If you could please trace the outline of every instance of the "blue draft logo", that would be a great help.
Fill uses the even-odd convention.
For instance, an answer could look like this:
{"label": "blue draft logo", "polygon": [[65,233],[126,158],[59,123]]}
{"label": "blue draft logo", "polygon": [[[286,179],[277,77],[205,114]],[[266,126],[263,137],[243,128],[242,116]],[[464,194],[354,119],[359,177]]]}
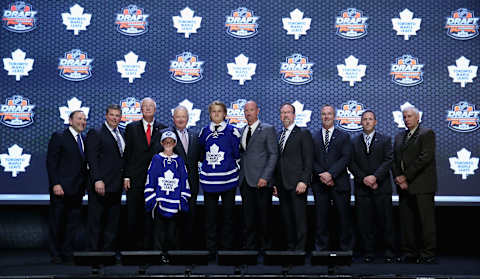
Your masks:
{"label": "blue draft logo", "polygon": [[281,62],[280,73],[282,76],[282,80],[290,84],[297,85],[305,84],[311,82],[313,79],[313,71],[312,66],[313,68],[314,63],[309,62],[309,58],[300,54],[294,54],[285,58],[285,62]]}
{"label": "blue draft logo", "polygon": [[391,65],[391,70],[390,75],[392,75],[392,81],[397,84],[403,86],[413,86],[419,84],[423,81],[423,64],[419,64],[418,59],[410,55],[404,55],[396,59],[396,63]]}
{"label": "blue draft logo", "polygon": [[2,104],[0,110],[0,122],[5,125],[9,127],[16,128],[22,128],[31,125],[33,122],[33,118],[34,114],[33,110],[35,105],[31,104],[29,99],[19,95],[14,95],[14,96],[7,98],[5,104]]}
{"label": "blue draft logo", "polygon": [[18,1],[10,4],[9,9],[4,9],[2,19],[3,27],[10,31],[15,32],[21,33],[31,31],[36,28],[36,20],[35,16],[38,11],[34,11],[31,5],[26,3],[22,1]]}
{"label": "blue draft logo", "polygon": [[337,30],[336,34],[342,38],[351,39],[357,39],[363,37],[367,34],[367,26],[366,22],[369,17],[363,16],[363,12],[354,8],[349,8],[343,11],[342,11],[340,16],[336,17],[335,27]]}
{"label": "blue draft logo", "polygon": [[60,76],[65,79],[72,81],[81,81],[87,79],[91,77],[92,63],[93,59],[88,57],[87,53],[82,51],[78,49],[74,49],[65,53],[63,58],[59,58],[59,64],[58,68],[60,71]]}
{"label": "blue draft logo", "polygon": [[469,10],[465,8],[461,8],[457,10],[452,12],[450,17],[446,17],[446,23],[445,27],[447,30],[447,35],[455,39],[462,40],[466,40],[474,38],[478,35],[479,24],[478,23],[479,18],[474,16],[474,12]]}
{"label": "blue draft logo", "polygon": [[138,100],[134,97],[128,97],[120,101],[120,106],[122,111],[122,115],[121,119],[119,123],[119,127],[125,129],[128,124],[135,121],[140,120],[143,118],[140,101]]}
{"label": "blue draft logo", "polygon": [[234,126],[239,129],[247,125],[247,121],[244,114],[244,107],[247,101],[247,100],[243,99],[239,99],[233,102],[232,101],[230,108],[227,108],[227,113],[226,117],[227,123],[228,123]]}
{"label": "blue draft logo", "polygon": [[117,31],[125,35],[132,36],[142,35],[148,31],[148,23],[147,19],[150,15],[144,13],[143,9],[131,4],[126,7],[122,9],[122,13],[117,14],[115,22],[117,26]]}
{"label": "blue draft logo", "polygon": [[459,132],[469,132],[477,130],[480,126],[480,111],[476,109],[474,104],[471,104],[465,101],[458,102],[460,103],[452,105],[452,109],[447,112],[447,116],[446,121],[448,121],[448,127],[453,130]]}
{"label": "blue draft logo", "polygon": [[193,83],[198,81],[202,79],[203,70],[202,66],[204,62],[198,60],[198,56],[194,55],[190,52],[184,52],[176,56],[175,60],[170,61],[170,68],[169,70],[171,73],[170,77],[178,82],[185,83]]}
{"label": "blue draft logo", "polygon": [[225,26],[227,34],[237,38],[249,38],[257,34],[258,25],[257,21],[259,18],[258,16],[254,16],[254,12],[244,7],[241,7],[232,11],[230,16],[226,16]]}
{"label": "blue draft logo", "polygon": [[365,109],[364,105],[354,100],[350,100],[342,104],[341,108],[336,109],[336,115],[335,119],[337,123],[337,127],[341,128],[348,131],[358,131],[362,130],[361,120],[361,116]]}

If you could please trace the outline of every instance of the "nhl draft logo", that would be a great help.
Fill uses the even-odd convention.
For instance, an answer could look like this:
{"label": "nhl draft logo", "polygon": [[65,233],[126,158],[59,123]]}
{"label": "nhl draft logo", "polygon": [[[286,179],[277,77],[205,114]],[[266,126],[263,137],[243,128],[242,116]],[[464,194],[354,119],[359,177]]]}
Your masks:
{"label": "nhl draft logo", "polygon": [[337,123],[337,127],[341,128],[348,131],[358,131],[362,130],[361,120],[361,116],[365,109],[364,105],[354,100],[350,100],[342,104],[342,107],[337,109],[336,117],[335,119]]}
{"label": "nhl draft logo", "polygon": [[250,59],[243,54],[238,55],[240,56],[235,57],[235,63],[227,63],[228,74],[232,76],[232,80],[238,80],[240,85],[244,85],[245,80],[251,80],[252,78],[251,77],[255,74],[256,66],[258,66],[254,63],[248,63],[249,60]]}
{"label": "nhl draft logo", "polygon": [[230,16],[226,16],[225,26],[227,34],[237,38],[249,38],[257,34],[258,25],[257,21],[259,18],[258,16],[254,16],[254,12],[244,7],[241,7],[232,11]]}
{"label": "nhl draft logo", "polygon": [[469,103],[465,101],[458,102],[460,103],[452,105],[452,109],[447,112],[447,117],[446,121],[449,121],[448,127],[453,130],[459,132],[469,132],[477,130],[480,126],[480,110],[476,110],[475,105]]}
{"label": "nhl draft logo", "polygon": [[478,66],[476,66],[470,65],[470,60],[463,56],[456,60],[456,65],[452,65],[448,66],[448,69],[449,75],[453,80],[454,83],[460,83],[461,87],[465,87],[466,83],[472,83],[474,78],[478,75],[477,74]]}
{"label": "nhl draft logo", "polygon": [[[179,103],[179,105],[184,107],[187,109],[188,115],[188,122],[186,127],[188,128],[194,126],[196,126],[196,122],[200,120],[201,110],[199,109],[194,109],[193,107],[193,103],[191,102],[187,99],[186,99]],[[174,113],[174,109],[171,109],[172,117]]]}
{"label": "nhl draft logo", "polygon": [[28,72],[32,70],[33,68],[34,59],[29,58],[25,58],[27,54],[20,49],[18,49],[11,53],[13,58],[3,58],[4,70],[8,71],[8,75],[15,75],[16,81],[20,81],[21,76],[28,76]]}
{"label": "nhl draft logo", "polygon": [[311,18],[303,18],[304,13],[299,10],[300,9],[296,9],[290,13],[290,18],[282,18],[283,28],[283,29],[287,30],[287,34],[290,35],[294,35],[295,40],[299,39],[301,35],[306,35],[306,31],[310,29]]}
{"label": "nhl draft logo", "polygon": [[19,33],[31,31],[36,28],[36,20],[35,16],[38,11],[34,11],[31,5],[21,1],[11,3],[9,9],[4,10],[2,19],[3,27],[10,31]]}
{"label": "nhl draft logo", "polygon": [[282,80],[290,84],[297,85],[305,84],[311,82],[313,79],[313,71],[312,66],[313,68],[314,63],[309,62],[309,58],[300,54],[294,54],[285,58],[285,62],[281,62],[280,73],[282,76]]}
{"label": "nhl draft logo", "polygon": [[76,4],[70,8],[70,13],[62,13],[63,24],[66,25],[66,29],[68,30],[72,30],[74,31],[74,35],[79,35],[79,31],[84,31],[89,24],[90,26],[90,21],[92,15],[87,13],[83,14],[84,8],[77,4]]}
{"label": "nhl draft logo", "polygon": [[147,19],[149,15],[145,14],[142,8],[140,8],[135,5],[128,5],[127,7],[122,9],[122,13],[117,14],[115,22],[117,26],[117,31],[124,35],[131,36],[135,36],[145,34],[148,30],[148,24]]}
{"label": "nhl draft logo", "polygon": [[15,144],[8,149],[8,154],[0,154],[0,165],[4,167],[4,172],[11,172],[13,177],[17,177],[19,172],[25,172],[25,168],[30,165],[31,154],[23,154],[23,148]]}
{"label": "nhl draft logo", "polygon": [[247,125],[247,120],[245,119],[244,112],[244,107],[247,101],[247,100],[243,99],[239,99],[231,103],[231,108],[227,108],[227,113],[226,117],[227,123],[231,124],[239,129]]}
{"label": "nhl draft logo", "polygon": [[82,51],[78,49],[74,49],[70,51],[65,53],[64,57],[59,59],[59,64],[58,68],[60,71],[60,76],[65,79],[72,81],[81,81],[87,79],[91,77],[92,64],[93,58],[88,58],[87,53]]}
{"label": "nhl draft logo", "polygon": [[125,60],[122,60],[116,61],[117,67],[117,71],[122,74],[121,75],[122,78],[128,78],[129,82],[129,83],[133,83],[134,79],[137,78],[141,78],[141,73],[142,75],[145,71],[146,62],[144,61],[138,61],[138,55],[131,51],[128,54],[124,55]]}
{"label": "nhl draft logo", "polygon": [[120,105],[122,112],[122,117],[119,123],[119,127],[125,129],[128,124],[135,121],[140,120],[144,117],[143,116],[141,112],[141,105],[139,101],[134,97],[128,97],[120,101]]}
{"label": "nhl draft logo", "polygon": [[342,11],[340,16],[336,17],[336,23],[335,27],[337,30],[336,34],[342,38],[351,39],[357,39],[363,37],[367,34],[367,26],[366,22],[369,17],[363,16],[363,12],[354,8],[349,8],[346,10]]}
{"label": "nhl draft logo", "polygon": [[474,12],[464,8],[461,8],[452,12],[450,17],[447,17],[446,24],[445,28],[447,29],[447,35],[455,39],[462,40],[472,39],[478,35],[479,23],[479,18],[474,16]]}
{"label": "nhl draft logo", "polygon": [[181,16],[173,16],[172,18],[174,26],[177,30],[177,33],[184,33],[185,38],[189,38],[190,34],[192,33],[196,33],[198,28],[200,28],[202,17],[194,16],[194,11],[192,10],[188,7],[187,7],[180,11]]}
{"label": "nhl draft logo", "polygon": [[413,86],[419,84],[423,81],[423,73],[422,69],[424,65],[423,64],[419,64],[418,59],[410,55],[404,55],[396,59],[396,63],[391,65],[391,70],[390,74],[392,75],[392,81],[397,84],[403,86]]}
{"label": "nhl draft logo", "polygon": [[71,112],[73,111],[80,110],[84,112],[87,119],[88,119],[89,109],[89,107],[82,107],[82,101],[81,101],[75,97],[74,97],[68,101],[67,102],[68,107],[66,106],[59,107],[60,118],[64,120],[64,124],[68,125],[69,123],[69,117]]}
{"label": "nhl draft logo", "polygon": [[462,180],[466,180],[468,175],[475,175],[474,171],[478,169],[479,157],[471,157],[471,152],[465,148],[463,148],[457,152],[457,157],[449,157],[450,169],[454,170],[454,174],[462,175]]}
{"label": "nhl draft logo", "polygon": [[34,114],[33,109],[36,105],[31,104],[29,99],[23,97],[19,95],[14,95],[13,97],[7,98],[5,104],[1,105],[0,114],[0,122],[5,125],[9,127],[16,128],[22,128],[31,125],[33,122],[33,118]]}
{"label": "nhl draft logo", "polygon": [[365,76],[366,69],[367,65],[358,65],[358,59],[351,55],[347,58],[345,60],[345,64],[341,64],[337,65],[337,67],[338,75],[342,77],[342,81],[347,81],[352,88],[356,82],[360,82],[362,77]]}
{"label": "nhl draft logo", "polygon": [[[393,111],[392,113],[394,118],[394,122],[397,123],[398,127],[399,128],[403,128],[407,129],[406,127],[403,119],[403,115],[402,111],[407,108],[410,107],[415,107],[415,106],[408,102],[407,102],[400,106],[400,111]],[[419,123],[421,123],[422,119],[423,112],[421,111],[419,111]]]}
{"label": "nhl draft logo", "polygon": [[310,122],[311,118],[311,115],[312,111],[310,110],[304,110],[304,104],[303,104],[296,100],[296,101],[292,103],[292,105],[295,109],[295,124],[300,127],[307,127],[307,123]]}
{"label": "nhl draft logo", "polygon": [[421,20],[420,18],[413,18],[413,12],[407,9],[405,9],[399,14],[401,18],[392,18],[392,21],[393,29],[397,31],[397,35],[404,36],[404,40],[409,40],[410,35],[411,36],[416,35],[416,30],[417,32],[420,28]]}
{"label": "nhl draft logo", "polygon": [[197,56],[192,54],[191,52],[184,52],[178,55],[177,55],[175,60],[170,61],[170,68],[169,70],[171,73],[170,77],[178,82],[185,83],[193,83],[198,81],[202,79],[203,68],[202,66],[204,62],[203,61],[199,61]]}

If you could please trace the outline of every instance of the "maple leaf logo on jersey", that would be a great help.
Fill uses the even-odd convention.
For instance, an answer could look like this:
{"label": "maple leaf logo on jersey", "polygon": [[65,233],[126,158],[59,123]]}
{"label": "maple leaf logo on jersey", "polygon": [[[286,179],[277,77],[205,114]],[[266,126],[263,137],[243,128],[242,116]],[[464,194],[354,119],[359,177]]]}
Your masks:
{"label": "maple leaf logo on jersey", "polygon": [[449,75],[453,80],[454,83],[460,83],[461,87],[465,87],[466,83],[472,83],[473,81],[473,77],[474,79],[477,75],[478,66],[469,66],[470,62],[471,61],[463,56],[456,60],[456,66],[454,65],[448,66],[448,69]]}
{"label": "maple leaf logo on jersey", "polygon": [[450,17],[447,17],[446,25],[445,27],[447,30],[447,35],[455,39],[462,40],[472,39],[478,35],[479,24],[478,23],[479,18],[474,16],[474,12],[464,8],[461,8],[452,12]]}
{"label": "maple leaf logo on jersey", "polygon": [[19,95],[15,95],[7,99],[5,104],[1,105],[0,112],[0,122],[5,125],[9,127],[16,128],[22,128],[32,124],[34,115],[33,108],[36,106],[31,104],[29,99]]}
{"label": "maple leaf logo on jersey", "polygon": [[[186,127],[188,128],[194,126],[196,126],[196,122],[200,120],[201,110],[199,109],[193,109],[193,103],[191,102],[187,99],[186,99],[179,103],[179,106],[182,106],[186,108],[188,113],[188,122]],[[174,113],[174,109],[171,109],[172,117]]]}
{"label": "maple leaf logo on jersey", "polygon": [[391,65],[391,70],[390,75],[392,75],[392,81],[397,84],[403,86],[413,86],[419,84],[423,81],[423,73],[422,69],[424,65],[423,64],[419,64],[418,59],[410,55],[404,55],[396,59],[396,63]]}
{"label": "maple leaf logo on jersey", "polygon": [[120,105],[122,112],[122,117],[119,124],[119,127],[125,129],[128,124],[134,121],[140,120],[144,117],[143,116],[141,112],[141,106],[140,101],[139,101],[134,97],[128,97],[120,101]]}
{"label": "maple leaf logo on jersey", "polygon": [[16,49],[12,54],[12,58],[3,58],[4,70],[8,71],[8,75],[14,75],[18,82],[22,76],[28,76],[28,72],[32,70],[33,68],[34,59],[28,58],[26,60],[26,53],[20,49]]}
{"label": "maple leaf logo on jersey", "polygon": [[212,167],[214,170],[216,165],[220,165],[221,163],[224,159],[224,154],[225,152],[220,151],[218,146],[216,144],[212,144],[214,145],[211,145],[210,149],[211,150],[206,152],[206,156],[207,164],[212,166]]}
{"label": "maple leaf logo on jersey", "polygon": [[198,28],[200,28],[202,17],[194,16],[194,11],[192,10],[188,7],[187,7],[180,11],[180,16],[173,16],[172,18],[174,26],[177,30],[177,33],[184,33],[185,38],[189,38],[190,34],[192,33],[196,33]]}
{"label": "maple leaf logo on jersey", "polygon": [[9,9],[4,10],[2,20],[4,28],[10,31],[15,32],[21,33],[31,31],[36,28],[36,20],[35,16],[38,11],[34,11],[31,5],[26,3],[22,1],[18,1],[10,4]]}
{"label": "maple leaf logo on jersey", "polygon": [[479,158],[475,157],[471,157],[471,153],[468,149],[462,148],[461,150],[457,152],[457,157],[449,157],[450,167],[453,171],[454,169],[454,174],[458,174],[461,175],[463,180],[466,180],[468,175],[474,175],[474,171],[478,168]]}
{"label": "maple leaf logo on jersey", "polygon": [[235,58],[235,63],[227,63],[228,74],[232,76],[232,80],[238,80],[240,85],[244,85],[245,80],[251,80],[251,78],[255,73],[256,68],[256,64],[252,63],[248,63],[249,60],[250,59],[243,54],[241,54]]}
{"label": "maple leaf logo on jersey", "polygon": [[360,82],[362,77],[365,76],[366,69],[366,65],[358,65],[358,59],[351,55],[347,59],[346,57],[345,62],[347,64],[341,64],[337,65],[338,75],[342,77],[342,81],[347,81],[352,88],[356,82]]}
{"label": "maple leaf logo on jersey", "polygon": [[170,77],[178,82],[185,83],[193,83],[198,81],[202,79],[203,68],[202,66],[204,62],[198,60],[198,56],[194,55],[190,52],[184,52],[178,55],[177,55],[175,60],[170,61],[170,68],[169,70],[171,73]]}
{"label": "maple leaf logo on jersey", "polygon": [[4,167],[4,172],[12,172],[12,177],[17,177],[18,172],[25,172],[25,168],[29,166],[30,162],[31,156],[30,154],[22,154],[23,150],[21,147],[15,144],[8,149],[8,154],[0,154],[0,165]]}
{"label": "maple leaf logo on jersey", "polygon": [[297,53],[285,58],[285,62],[281,62],[280,73],[282,76],[282,80],[290,84],[297,85],[305,84],[311,82],[313,79],[313,70],[312,68],[315,63],[309,62],[309,58]]}
{"label": "maple leaf logo on jersey", "polygon": [[241,7],[237,9],[232,11],[230,16],[226,16],[225,26],[227,34],[237,38],[249,38],[257,34],[258,25],[257,21],[259,18],[258,16],[254,16],[254,12],[244,7]]}
{"label": "maple leaf logo on jersey", "polygon": [[74,49],[70,51],[65,53],[63,57],[59,59],[59,64],[58,69],[60,70],[59,75],[63,78],[72,81],[81,81],[90,78],[92,74],[92,63],[93,59],[88,57],[87,53],[82,51],[79,49]]}
{"label": "maple leaf logo on jersey", "polygon": [[[410,107],[415,107],[415,106],[408,102],[407,102],[400,106],[400,111],[393,111],[392,113],[394,118],[394,122],[396,122],[398,126],[398,128],[406,128],[403,118],[403,114],[402,111],[407,108]],[[422,119],[423,112],[421,111],[419,111],[419,123],[421,123]]]}
{"label": "maple leaf logo on jersey", "polygon": [[146,61],[138,61],[138,55],[131,51],[128,54],[124,55],[125,60],[123,62],[122,60],[116,61],[117,67],[117,71],[122,74],[121,75],[122,78],[128,78],[129,82],[130,83],[134,83],[133,82],[135,78],[141,78],[141,74],[145,72]]}
{"label": "maple leaf logo on jersey", "polygon": [[282,18],[283,25],[283,29],[287,30],[287,34],[290,35],[294,35],[295,40],[299,39],[301,35],[306,35],[306,31],[310,29],[311,18],[303,18],[304,13],[299,10],[300,9],[295,9],[294,11],[290,12],[290,18]]}
{"label": "maple leaf logo on jersey", "polygon": [[232,105],[229,107],[231,108],[227,108],[227,112],[226,119],[227,123],[228,123],[234,126],[239,129],[240,129],[247,125],[247,121],[245,118],[244,111],[244,107],[247,101],[247,100],[243,99],[239,99],[230,104]]}
{"label": "maple leaf logo on jersey", "polygon": [[128,5],[127,7],[122,9],[122,13],[117,14],[115,22],[117,26],[117,31],[121,33],[128,36],[135,36],[145,34],[148,30],[148,25],[147,18],[150,16],[144,13],[143,9],[135,5]]}
{"label": "maple leaf logo on jersey", "polygon": [[170,192],[175,192],[175,190],[178,186],[179,180],[178,178],[174,178],[174,174],[171,170],[167,170],[164,174],[164,177],[159,177],[158,180],[158,185],[160,186],[161,190],[166,192],[166,196],[170,194]]}
{"label": "maple leaf logo on jersey", "polygon": [[80,110],[84,112],[87,119],[88,119],[89,108],[87,107],[81,107],[82,103],[78,98],[74,97],[68,101],[67,102],[68,107],[64,106],[60,107],[59,106],[60,118],[64,120],[64,124],[68,125],[69,123],[69,117],[71,112],[76,110]]}
{"label": "maple leaf logo on jersey", "polygon": [[420,18],[413,18],[413,12],[407,9],[405,9],[399,14],[401,18],[392,18],[392,21],[393,29],[397,31],[397,35],[404,36],[404,40],[409,40],[410,35],[411,36],[416,35],[416,30],[417,32],[420,28],[421,20]]}
{"label": "maple leaf logo on jersey", "polygon": [[336,118],[335,118],[338,127],[348,131],[358,131],[362,130],[361,120],[361,116],[365,109],[364,105],[353,100],[343,103],[341,108],[336,110]]}
{"label": "maple leaf logo on jersey", "polygon": [[300,127],[307,127],[307,123],[310,122],[311,118],[311,115],[312,111],[310,110],[303,110],[304,106],[305,105],[299,102],[300,101],[296,101],[291,104],[295,107],[295,124]]}
{"label": "maple leaf logo on jersey", "polygon": [[341,16],[336,17],[336,22],[335,28],[337,28],[336,34],[342,38],[351,39],[357,39],[363,37],[367,34],[367,26],[366,22],[368,19],[368,17],[363,16],[363,12],[358,10],[355,8],[349,8],[341,12]]}
{"label": "maple leaf logo on jersey", "polygon": [[62,13],[63,24],[66,25],[66,29],[68,30],[72,30],[74,31],[74,35],[79,35],[79,31],[85,31],[87,26],[90,25],[91,16],[92,15],[87,13],[83,14],[84,8],[77,4],[76,4],[70,8],[70,13]]}
{"label": "maple leaf logo on jersey", "polygon": [[452,105],[452,110],[447,111],[447,117],[446,121],[449,121],[448,127],[454,131],[463,132],[469,132],[477,130],[480,126],[480,121],[479,114],[480,116],[480,111],[475,109],[475,105],[464,101],[459,102],[459,103]]}

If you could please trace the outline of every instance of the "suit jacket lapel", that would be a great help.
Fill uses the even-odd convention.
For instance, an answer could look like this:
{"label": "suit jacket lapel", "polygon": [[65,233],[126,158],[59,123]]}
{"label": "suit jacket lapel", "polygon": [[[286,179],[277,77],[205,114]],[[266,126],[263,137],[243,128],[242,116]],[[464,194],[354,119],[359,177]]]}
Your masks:
{"label": "suit jacket lapel", "polygon": [[253,133],[252,133],[249,143],[250,145],[255,139],[256,137],[257,139],[257,135],[261,132],[262,128],[262,123],[260,122],[259,124]]}
{"label": "suit jacket lapel", "polygon": [[105,122],[102,126],[102,130],[106,135],[106,136],[110,138],[111,143],[117,151],[119,156],[121,157],[121,155],[119,147],[116,139],[113,135],[109,129],[106,125]]}
{"label": "suit jacket lapel", "polygon": [[[73,135],[70,131],[69,128],[67,128],[64,133],[67,139],[69,139],[70,143],[77,151],[78,156],[83,159],[82,155],[80,152],[76,138]],[[85,142],[85,138],[82,134],[81,137],[84,144]],[[84,155],[85,153],[85,144],[84,146]]]}
{"label": "suit jacket lapel", "polygon": [[186,158],[187,155],[183,146],[183,144],[181,140],[180,135],[178,133],[176,128],[172,128],[172,130],[175,134],[177,138],[177,145],[176,143],[177,151],[178,149],[181,154],[179,154],[181,157]]}
{"label": "suit jacket lapel", "polygon": [[294,126],[294,127],[288,137],[285,143],[283,151],[284,150],[286,150],[290,142],[291,143],[293,141],[297,133],[297,132],[300,128],[298,126]]}

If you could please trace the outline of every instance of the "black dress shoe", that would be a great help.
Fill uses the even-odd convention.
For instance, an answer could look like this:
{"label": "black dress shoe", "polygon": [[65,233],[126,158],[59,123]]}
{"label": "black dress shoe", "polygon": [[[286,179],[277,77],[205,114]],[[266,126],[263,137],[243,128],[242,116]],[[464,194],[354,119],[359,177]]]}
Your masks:
{"label": "black dress shoe", "polygon": [[402,256],[397,258],[397,262],[402,263],[417,263],[418,261],[417,257],[411,256]]}
{"label": "black dress shoe", "polygon": [[168,265],[169,264],[169,260],[167,256],[166,255],[162,255],[161,258],[161,263],[165,265]]}
{"label": "black dress shoe", "polygon": [[365,263],[372,263],[373,261],[373,257],[369,256],[365,256],[364,259],[363,259]]}
{"label": "black dress shoe", "polygon": [[421,257],[418,259],[418,263],[423,264],[436,264],[436,258],[433,256],[429,257]]}
{"label": "black dress shoe", "polygon": [[56,256],[57,257],[52,257],[51,261],[50,262],[54,264],[60,264],[62,263],[62,259],[60,257]]}
{"label": "black dress shoe", "polygon": [[393,257],[389,256],[385,256],[384,258],[384,262],[389,264],[392,263],[393,263]]}

